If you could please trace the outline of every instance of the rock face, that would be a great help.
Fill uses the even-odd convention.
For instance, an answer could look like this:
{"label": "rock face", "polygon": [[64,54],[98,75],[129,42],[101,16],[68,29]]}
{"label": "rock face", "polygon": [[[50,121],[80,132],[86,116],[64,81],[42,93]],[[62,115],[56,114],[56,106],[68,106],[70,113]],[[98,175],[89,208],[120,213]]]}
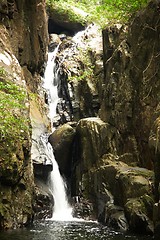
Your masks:
{"label": "rock face", "polygon": [[158,140],[159,132],[158,128],[160,93],[159,70],[160,54],[159,37],[160,29],[158,23],[160,19],[159,12],[159,3],[156,1],[151,1],[146,9],[138,13],[129,26],[125,27],[119,25],[108,28],[103,31],[104,53],[105,80],[101,83],[105,86],[102,91],[102,102],[99,113],[102,120],[109,123],[116,128],[120,135],[119,141],[117,143],[116,147],[118,155],[131,154],[135,161],[138,165],[146,168],[155,170],[155,190],[157,206],[159,199],[159,160]]}
{"label": "rock face", "polygon": [[76,153],[77,159],[75,168],[76,174],[76,178],[75,195],[80,195],[91,201],[94,205],[94,210],[100,222],[102,222],[123,230],[129,229],[135,232],[146,232],[150,233],[153,232],[152,214],[153,206],[153,172],[143,168],[131,166],[123,162],[124,156],[118,156],[116,152],[115,144],[116,129],[98,118],[87,118],[79,121],[77,128],[77,144],[78,148]]}
{"label": "rock face", "polygon": [[159,91],[160,87],[158,79],[159,79],[159,43],[159,27],[156,22],[159,22],[159,17],[158,6],[155,0],[149,4],[146,10],[139,12],[130,25],[126,28],[119,25],[111,27],[103,31],[105,80],[101,83],[105,85],[104,90],[102,93],[102,103],[100,113],[100,117],[105,121],[113,125],[120,132],[121,138],[121,145],[117,146],[117,150],[121,153],[126,152],[133,152],[139,165],[147,168],[152,169],[155,156],[151,152],[148,144],[150,132],[158,113],[157,110],[159,106]]}
{"label": "rock face", "polygon": [[[160,156],[159,140],[160,130],[159,132],[160,126],[160,117],[157,117],[157,118],[154,122],[154,124],[151,130],[149,141],[151,150],[155,155],[154,172],[155,170],[155,203],[153,215],[153,219],[155,224],[155,239],[159,240],[160,230],[160,173],[160,160],[159,162]],[[158,113],[158,111],[156,112]],[[156,115],[158,116],[158,114]]]}
{"label": "rock face", "polygon": [[28,1],[14,0],[9,1],[5,0],[0,2],[0,53],[0,77],[1,81],[0,94],[0,105],[4,107],[0,117],[1,121],[0,144],[0,217],[0,229],[14,228],[21,227],[32,221],[33,215],[33,211],[32,207],[33,203],[33,193],[34,189],[33,172],[33,168],[31,162],[31,125],[29,112],[30,108],[27,91],[37,92],[38,84],[40,80],[40,74],[43,69],[43,65],[46,58],[46,52],[48,39],[47,34],[47,30],[45,10],[45,1],[41,0],[32,0]]}
{"label": "rock face", "polygon": [[85,30],[78,33],[72,38],[69,37],[63,40],[59,47],[59,48],[56,60],[57,64],[57,69],[59,69],[58,76],[59,80],[58,87],[58,95],[61,100],[59,103],[58,109],[59,113],[63,112],[63,118],[60,123],[64,123],[68,121],[77,121],[84,117],[88,117],[97,116],[100,104],[99,101],[98,83],[99,85],[98,79],[103,78],[103,72],[102,49],[102,39],[100,31],[96,25],[89,25]]}
{"label": "rock face", "polygon": [[53,202],[53,197],[48,188],[43,182],[42,180],[36,179],[35,182],[35,198],[33,207],[34,213],[34,219],[38,219],[51,218],[52,216],[53,208],[54,200]]}
{"label": "rock face", "polygon": [[19,61],[21,66],[27,66],[28,70],[32,73],[39,72],[43,65],[46,54],[47,32],[46,18],[45,5],[45,0],[30,0],[26,2],[20,1],[21,0],[15,1],[14,0],[8,1],[6,0],[1,2],[1,22],[9,29],[9,33],[12,40],[12,46],[13,52],[15,56]]}
{"label": "rock face", "polygon": [[[77,150],[75,158],[75,176],[73,176],[73,184],[74,194],[88,198],[94,203],[95,211],[100,221],[116,226],[124,230],[128,228],[136,233],[141,231],[151,233],[153,232],[153,221],[155,221],[157,236],[159,232],[159,184],[160,180],[159,175],[159,107],[160,97],[159,93],[160,87],[159,80],[159,30],[159,7],[157,1],[151,1],[146,9],[138,13],[128,26],[123,26],[119,24],[108,27],[103,31],[103,44],[104,80],[101,76],[96,86],[100,101],[99,119],[95,118],[87,118],[79,121],[77,127]],[[155,220],[153,218],[154,193],[156,197],[155,214]],[[155,187],[153,180],[153,169],[155,172]],[[122,220],[120,224],[118,219]]]}

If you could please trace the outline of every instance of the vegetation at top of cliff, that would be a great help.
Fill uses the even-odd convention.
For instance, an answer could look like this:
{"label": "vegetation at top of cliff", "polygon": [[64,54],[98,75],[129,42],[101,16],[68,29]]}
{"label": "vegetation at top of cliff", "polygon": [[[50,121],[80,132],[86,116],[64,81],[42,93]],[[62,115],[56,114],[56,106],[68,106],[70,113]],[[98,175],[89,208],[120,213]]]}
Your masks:
{"label": "vegetation at top of cliff", "polygon": [[28,130],[28,121],[26,117],[23,117],[22,111],[25,112],[26,108],[25,104],[26,94],[22,87],[18,86],[14,83],[8,80],[7,72],[1,67],[0,68],[0,143],[5,143],[7,146],[8,142],[10,147],[14,147],[15,143],[15,142],[19,141],[23,139],[25,134]]}
{"label": "vegetation at top of cliff", "polygon": [[47,0],[47,6],[53,10],[61,16],[61,20],[65,21],[67,20],[79,23],[85,24],[86,21],[85,18],[87,14],[86,14],[83,12],[85,15],[85,17],[82,13],[82,11],[76,11],[76,5],[77,5],[75,1],[59,0],[60,1],[54,0]]}
{"label": "vegetation at top of cliff", "polygon": [[[105,26],[107,23],[107,21],[117,21],[125,21],[129,19],[133,14],[145,6],[149,1],[150,0],[89,0],[91,1],[85,0],[47,0],[47,6],[51,8],[53,7],[56,8],[59,13],[62,13],[62,17],[65,14],[69,16],[70,20],[80,21],[81,23],[86,22],[96,22],[102,26]],[[77,14],[75,10],[74,12],[74,7],[78,8],[89,14],[85,15]]]}

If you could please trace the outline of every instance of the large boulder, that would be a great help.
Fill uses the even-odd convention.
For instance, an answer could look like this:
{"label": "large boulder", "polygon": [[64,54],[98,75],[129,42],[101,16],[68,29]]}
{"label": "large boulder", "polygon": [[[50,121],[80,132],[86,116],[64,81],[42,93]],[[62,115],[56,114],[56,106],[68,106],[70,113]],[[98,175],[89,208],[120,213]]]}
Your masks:
{"label": "large boulder", "polygon": [[72,153],[74,137],[75,137],[75,129],[74,125],[72,128],[72,124],[67,123],[63,125],[58,127],[49,137],[49,141],[53,148],[54,152],[55,158],[59,166],[60,171],[67,177],[68,177],[72,174],[71,173]]}
{"label": "large boulder", "polygon": [[116,130],[106,123],[101,120],[101,119],[97,117],[93,117],[91,118],[86,118],[82,119],[78,122],[77,129],[77,143],[79,147],[78,151],[79,159],[81,159],[81,161],[83,168],[83,172],[88,171],[92,166],[98,162],[102,155],[103,155],[109,151],[109,149],[116,150],[114,147],[115,142],[112,142],[113,135],[116,134]]}

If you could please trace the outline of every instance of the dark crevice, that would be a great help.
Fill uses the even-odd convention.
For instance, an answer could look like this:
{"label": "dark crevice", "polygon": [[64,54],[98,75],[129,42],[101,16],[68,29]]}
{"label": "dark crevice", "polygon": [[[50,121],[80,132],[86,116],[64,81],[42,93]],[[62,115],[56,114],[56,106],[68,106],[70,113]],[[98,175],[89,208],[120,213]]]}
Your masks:
{"label": "dark crevice", "polygon": [[48,22],[48,30],[49,34],[55,33],[56,34],[60,34],[64,33],[69,36],[73,36],[74,35],[74,31],[66,29],[66,28],[61,26],[56,23],[51,19],[49,19]]}

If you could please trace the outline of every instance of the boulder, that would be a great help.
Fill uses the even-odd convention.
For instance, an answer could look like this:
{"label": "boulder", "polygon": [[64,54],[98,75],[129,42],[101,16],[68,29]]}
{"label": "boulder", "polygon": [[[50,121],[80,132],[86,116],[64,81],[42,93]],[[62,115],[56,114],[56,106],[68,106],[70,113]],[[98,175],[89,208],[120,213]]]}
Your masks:
{"label": "boulder", "polygon": [[50,34],[49,37],[49,42],[48,51],[53,52],[51,51],[55,51],[54,50],[61,42],[61,41],[58,35],[56,34]]}
{"label": "boulder", "polygon": [[104,210],[104,215],[102,220],[104,221],[104,220],[106,221],[102,223],[104,223],[111,227],[115,229],[117,229],[121,231],[127,231],[129,228],[127,220],[125,216],[124,209],[121,207],[117,206],[112,203],[108,203],[110,204],[106,204],[106,206]]}
{"label": "boulder", "polygon": [[[136,198],[128,199],[127,203],[125,205],[125,211],[126,217],[128,221],[130,230],[134,232],[144,234],[148,233],[153,234],[153,226],[152,217],[151,220],[148,216],[147,209],[144,201],[143,196],[140,198]],[[147,199],[147,204],[151,205],[152,210],[153,208],[153,198],[152,200],[149,196]]]}
{"label": "boulder", "polygon": [[84,172],[91,168],[92,166],[98,162],[102,155],[103,156],[110,149],[114,150],[114,142],[112,142],[112,138],[115,133],[116,130],[106,123],[101,120],[101,119],[97,117],[93,117],[91,118],[86,118],[82,119],[78,122],[77,129],[77,143],[79,147],[79,158],[83,164],[83,170]]}
{"label": "boulder", "polygon": [[83,198],[79,196],[74,196],[76,197],[72,197],[72,202],[73,212],[73,216],[77,218],[82,218],[86,220],[92,220],[90,219],[96,220],[95,216],[94,215],[93,204],[88,200]]}
{"label": "boulder", "polygon": [[75,135],[75,128],[71,126],[73,126],[73,124],[67,123],[63,125],[58,127],[49,137],[49,141],[53,148],[54,152],[55,158],[59,166],[60,171],[67,177],[71,175],[71,171],[72,153],[73,142]]}

